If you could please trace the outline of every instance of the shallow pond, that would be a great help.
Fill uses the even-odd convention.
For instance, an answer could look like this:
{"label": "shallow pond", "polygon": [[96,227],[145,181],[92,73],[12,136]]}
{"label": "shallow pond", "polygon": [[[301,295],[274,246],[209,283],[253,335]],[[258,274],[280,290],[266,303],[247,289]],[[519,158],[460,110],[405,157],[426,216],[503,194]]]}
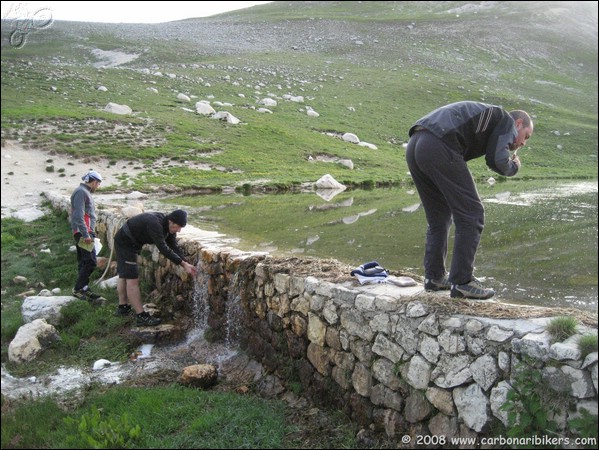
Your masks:
{"label": "shallow pond", "polygon": [[[280,255],[303,255],[336,259],[354,266],[374,259],[388,269],[423,275],[422,264],[426,223],[419,197],[413,187],[400,188],[344,191],[331,198],[326,192],[319,196],[316,192],[244,196],[240,194],[178,197],[168,201],[189,209],[191,223],[199,228],[217,231],[240,239],[238,248],[244,250],[266,251]],[[597,245],[597,182],[531,181],[510,180],[496,183],[483,182],[477,186],[486,210],[486,223],[476,261],[475,275],[497,291],[497,298],[506,302],[597,310],[597,278],[598,268]]]}

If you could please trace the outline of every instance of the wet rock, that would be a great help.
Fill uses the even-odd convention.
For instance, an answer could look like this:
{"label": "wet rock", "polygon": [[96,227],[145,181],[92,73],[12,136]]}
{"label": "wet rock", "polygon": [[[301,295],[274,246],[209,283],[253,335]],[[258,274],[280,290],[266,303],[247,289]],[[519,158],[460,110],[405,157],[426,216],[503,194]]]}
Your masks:
{"label": "wet rock", "polygon": [[181,384],[189,386],[205,389],[210,387],[217,383],[217,371],[216,367],[210,364],[198,364],[186,367],[185,367],[178,380]]}
{"label": "wet rock", "polygon": [[243,353],[239,353],[231,356],[220,362],[219,371],[222,377],[228,382],[235,384],[243,383],[248,384],[254,384],[264,376],[264,369],[260,364]]}
{"label": "wet rock", "polygon": [[153,327],[135,327],[130,330],[130,333],[136,337],[142,342],[154,344],[173,343],[182,341],[185,337],[185,330],[180,327],[173,324],[161,324]]}

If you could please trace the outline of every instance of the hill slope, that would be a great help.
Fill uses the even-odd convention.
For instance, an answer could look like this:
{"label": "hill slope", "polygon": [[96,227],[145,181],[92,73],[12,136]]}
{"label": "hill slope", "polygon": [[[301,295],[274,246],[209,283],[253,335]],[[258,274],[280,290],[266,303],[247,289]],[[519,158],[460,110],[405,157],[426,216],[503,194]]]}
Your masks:
{"label": "hill slope", "polygon": [[[256,184],[285,187],[316,181],[326,172],[347,185],[401,183],[407,179],[402,146],[413,121],[439,105],[468,98],[528,111],[536,118],[535,134],[523,156],[527,177],[597,177],[597,7],[592,2],[275,2],[227,14],[155,25],[55,22],[49,27],[29,33],[20,49],[10,45],[8,38],[16,24],[2,21],[2,139],[21,139],[30,146],[92,158],[106,157],[114,164],[131,159],[146,170],[134,177],[123,165],[122,185],[141,189],[215,188]],[[235,125],[196,114],[195,102],[208,100],[217,111],[227,111],[243,123]],[[131,106],[133,113],[124,117],[103,111],[109,102]],[[366,147],[345,142],[339,137],[348,132],[356,134]],[[475,176],[489,176],[483,161],[471,163]],[[330,162],[351,159],[354,169]],[[276,106],[262,105],[264,98],[276,100]],[[191,101],[178,99],[178,94],[185,94]]]}

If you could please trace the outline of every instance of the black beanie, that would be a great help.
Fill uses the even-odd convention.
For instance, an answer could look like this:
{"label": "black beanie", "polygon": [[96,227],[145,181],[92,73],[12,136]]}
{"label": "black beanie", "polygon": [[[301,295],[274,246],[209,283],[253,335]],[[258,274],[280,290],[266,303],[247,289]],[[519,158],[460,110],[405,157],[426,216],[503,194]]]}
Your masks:
{"label": "black beanie", "polygon": [[185,227],[187,223],[187,212],[183,210],[175,210],[168,215],[167,218],[178,225],[182,227]]}

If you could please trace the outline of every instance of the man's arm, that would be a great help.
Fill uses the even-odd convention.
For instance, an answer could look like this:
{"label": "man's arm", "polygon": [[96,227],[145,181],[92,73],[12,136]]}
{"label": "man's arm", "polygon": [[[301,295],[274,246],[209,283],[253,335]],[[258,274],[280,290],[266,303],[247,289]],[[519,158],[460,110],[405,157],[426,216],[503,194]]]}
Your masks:
{"label": "man's arm", "polygon": [[506,114],[495,128],[488,141],[486,151],[486,162],[489,168],[498,173],[505,176],[515,176],[520,167],[520,163],[519,159],[512,159],[509,148],[515,140],[517,136],[517,131],[514,125],[513,119]]}
{"label": "man's arm", "polygon": [[163,255],[173,262],[174,264],[179,265],[181,264],[182,260],[181,256],[174,252],[164,239],[162,224],[158,218],[153,218],[147,225],[148,233],[153,243]]}

